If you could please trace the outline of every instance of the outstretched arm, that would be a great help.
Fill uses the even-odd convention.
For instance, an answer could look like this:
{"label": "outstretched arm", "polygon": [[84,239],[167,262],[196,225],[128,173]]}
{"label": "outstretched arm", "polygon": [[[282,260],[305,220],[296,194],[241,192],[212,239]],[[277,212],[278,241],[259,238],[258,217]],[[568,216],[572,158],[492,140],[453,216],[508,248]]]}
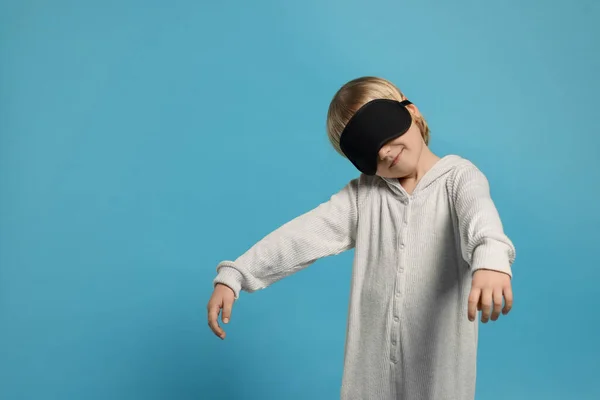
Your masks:
{"label": "outstretched arm", "polygon": [[469,298],[468,315],[470,320],[474,320],[477,309],[483,310],[482,321],[487,322],[490,318],[495,321],[502,310],[502,301],[504,296],[505,303],[503,311],[506,315],[512,307],[513,297],[511,285],[512,272],[511,267],[515,259],[515,247],[511,241],[504,232],[502,223],[498,212],[491,197],[489,184],[487,179],[483,173],[472,164],[457,172],[453,184],[453,193],[461,240],[462,256],[470,266],[473,273],[472,289]]}
{"label": "outstretched arm", "polygon": [[357,192],[358,180],[354,179],[327,201],[288,222],[267,235],[234,261],[222,261],[217,268],[218,274],[213,284],[220,283],[230,287],[234,292],[236,300],[241,290],[252,292],[263,288],[312,264],[318,259],[337,254],[350,249],[354,246],[357,221]]}

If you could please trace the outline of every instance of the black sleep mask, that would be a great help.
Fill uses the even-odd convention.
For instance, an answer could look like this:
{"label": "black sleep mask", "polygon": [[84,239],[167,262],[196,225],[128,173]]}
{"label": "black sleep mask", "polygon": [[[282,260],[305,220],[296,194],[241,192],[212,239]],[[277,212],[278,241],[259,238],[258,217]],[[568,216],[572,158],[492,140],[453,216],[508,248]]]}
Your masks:
{"label": "black sleep mask", "polygon": [[406,133],[412,124],[412,116],[405,106],[411,104],[409,100],[400,101],[385,99],[376,99],[367,103],[357,110],[345,127],[341,135],[340,142],[341,149],[346,156],[358,170],[367,175],[375,175],[377,169],[378,153],[384,144]]}

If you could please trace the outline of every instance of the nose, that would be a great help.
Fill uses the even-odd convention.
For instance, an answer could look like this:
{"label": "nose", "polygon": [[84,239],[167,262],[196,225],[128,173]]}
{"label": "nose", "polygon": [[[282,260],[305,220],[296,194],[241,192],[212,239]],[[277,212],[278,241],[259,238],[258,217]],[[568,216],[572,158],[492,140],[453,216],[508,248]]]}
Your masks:
{"label": "nose", "polygon": [[385,159],[387,155],[390,151],[390,147],[389,145],[385,145],[379,150],[378,155],[380,160],[381,160]]}

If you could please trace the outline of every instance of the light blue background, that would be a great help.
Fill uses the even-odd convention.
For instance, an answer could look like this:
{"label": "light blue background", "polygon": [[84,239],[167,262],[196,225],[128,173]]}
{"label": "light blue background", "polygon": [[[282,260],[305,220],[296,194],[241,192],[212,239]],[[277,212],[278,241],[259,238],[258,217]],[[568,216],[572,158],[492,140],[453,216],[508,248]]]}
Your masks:
{"label": "light blue background", "polygon": [[258,294],[244,294],[235,306],[226,341],[217,339],[206,325],[206,308],[218,260],[235,258],[272,229],[325,200],[357,174],[328,144],[324,128],[326,108],[335,90],[347,80],[364,75],[379,75],[394,81],[425,114],[432,129],[432,147],[438,154],[457,153],[472,160],[487,174],[507,231],[519,249],[514,271],[515,308],[510,316],[481,328],[477,399],[599,399],[599,248],[600,142],[599,136],[600,7],[598,1],[370,1],[252,1],[19,1],[0,3],[0,399],[58,399],[334,399],[339,395],[352,252],[328,258]]}

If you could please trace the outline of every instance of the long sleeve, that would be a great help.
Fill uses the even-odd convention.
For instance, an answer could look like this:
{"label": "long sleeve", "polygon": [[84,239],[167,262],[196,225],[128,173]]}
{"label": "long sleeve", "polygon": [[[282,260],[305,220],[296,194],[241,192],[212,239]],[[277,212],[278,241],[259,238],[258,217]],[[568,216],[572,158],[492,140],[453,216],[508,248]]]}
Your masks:
{"label": "long sleeve", "polygon": [[480,269],[494,270],[506,273],[512,277],[511,267],[515,259],[515,248],[512,242],[504,232],[502,223],[499,214],[491,197],[489,183],[484,174],[474,164],[470,164],[466,167],[459,169],[453,182],[453,193],[455,209],[458,221],[461,242],[462,256],[470,266],[473,272]]}
{"label": "long sleeve", "polygon": [[234,261],[222,261],[217,267],[217,274],[213,284],[222,283],[233,289],[237,300],[241,290],[252,292],[266,287],[281,279],[307,267],[319,259],[338,254],[354,247],[357,222],[357,196],[358,179],[354,179],[327,201],[288,222],[270,233],[259,241]]}

